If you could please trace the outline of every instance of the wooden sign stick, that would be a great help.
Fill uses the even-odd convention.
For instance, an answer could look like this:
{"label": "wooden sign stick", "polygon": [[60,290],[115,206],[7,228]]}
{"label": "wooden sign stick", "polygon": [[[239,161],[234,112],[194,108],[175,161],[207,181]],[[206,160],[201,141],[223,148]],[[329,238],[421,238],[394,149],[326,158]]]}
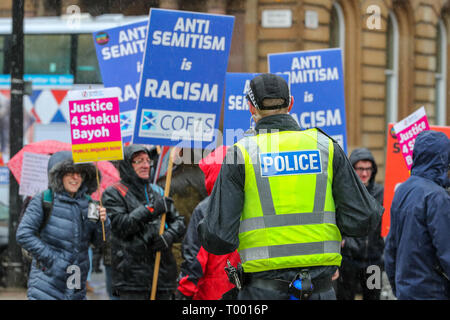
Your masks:
{"label": "wooden sign stick", "polygon": [[[166,181],[165,185],[164,196],[169,197],[172,174],[173,163],[173,159],[176,148],[172,147],[170,151],[168,166],[166,177]],[[155,261],[153,279],[151,292],[151,296],[150,300],[155,300],[156,295],[157,285],[159,270],[161,256],[161,252],[157,250]],[[161,214],[161,222],[160,227],[159,234],[162,235],[164,231],[166,217],[166,213]]]}
{"label": "wooden sign stick", "polygon": [[[99,171],[97,161],[95,161],[96,173],[96,175],[98,187],[99,196],[100,206],[103,207],[101,197],[101,189],[99,177]],[[105,231],[104,223],[101,219],[102,227],[103,241],[106,242]]]}

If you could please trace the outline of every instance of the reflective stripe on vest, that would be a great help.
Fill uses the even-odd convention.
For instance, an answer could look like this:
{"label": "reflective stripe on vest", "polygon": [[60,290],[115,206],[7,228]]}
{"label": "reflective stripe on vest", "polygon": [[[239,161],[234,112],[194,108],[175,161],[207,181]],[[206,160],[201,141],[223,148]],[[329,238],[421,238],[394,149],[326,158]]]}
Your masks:
{"label": "reflective stripe on vest", "polygon": [[[331,193],[333,145],[330,139],[316,130],[312,129],[299,132],[285,132],[266,134],[244,138],[236,144],[244,156],[246,172],[244,209],[242,213],[239,233],[240,243],[238,250],[246,272],[257,272],[276,269],[295,267],[325,265],[340,265],[341,258],[340,251],[341,236],[336,224],[334,203]],[[297,150],[313,150],[320,150],[320,173],[305,175],[301,174],[273,176],[262,176],[260,154],[281,154]],[[287,191],[291,183],[293,188],[302,184],[304,189]],[[303,186],[306,182],[312,185]],[[294,209],[304,209],[298,211]]]}

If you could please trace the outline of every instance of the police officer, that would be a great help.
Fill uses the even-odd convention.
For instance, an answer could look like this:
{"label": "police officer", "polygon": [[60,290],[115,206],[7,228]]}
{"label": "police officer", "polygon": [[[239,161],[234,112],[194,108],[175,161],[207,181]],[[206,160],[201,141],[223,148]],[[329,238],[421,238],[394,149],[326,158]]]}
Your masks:
{"label": "police officer", "polygon": [[296,121],[288,114],[294,104],[285,79],[273,74],[262,74],[252,79],[247,97],[250,111],[256,123],[256,135],[245,137],[229,149],[211,195],[206,217],[199,225],[199,236],[204,249],[218,255],[230,253],[237,249],[241,257],[243,271],[240,276],[243,286],[238,295],[238,299],[336,299],[331,280],[341,262],[340,247],[342,234],[357,237],[364,236],[379,223],[383,208],[368,192],[357,176],[343,151],[338,144],[319,129],[301,130]]}

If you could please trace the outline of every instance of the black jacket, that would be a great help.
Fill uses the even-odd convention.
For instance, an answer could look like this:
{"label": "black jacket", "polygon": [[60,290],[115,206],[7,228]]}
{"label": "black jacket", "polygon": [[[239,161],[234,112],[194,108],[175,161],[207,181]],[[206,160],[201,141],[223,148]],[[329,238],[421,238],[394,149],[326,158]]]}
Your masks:
{"label": "black jacket", "polygon": [[[122,192],[113,186],[107,188],[103,194],[102,199],[111,220],[112,278],[113,292],[119,290],[149,292],[151,289],[156,252],[152,248],[152,243],[159,233],[160,219],[151,220],[149,211],[144,205],[152,206],[157,198],[163,196],[162,189],[138,177],[131,164],[132,157],[136,152],[149,151],[142,146],[132,145],[125,148],[124,153],[124,160],[119,163],[119,170],[121,178],[120,183],[127,188],[121,188]],[[170,249],[161,252],[161,260],[158,281],[158,292],[165,291],[172,291],[176,289],[176,280],[178,273],[175,259]],[[184,217],[180,216],[176,210],[166,215],[166,231],[172,234],[175,242],[180,242],[185,232]],[[147,190],[148,198],[147,201],[145,189]]]}
{"label": "black jacket", "polygon": [[[238,147],[235,146],[229,149],[211,195],[207,216],[199,225],[199,236],[202,244],[206,250],[214,254],[226,254],[238,249],[239,243],[238,235],[244,199],[245,167],[243,157]],[[354,171],[344,152],[336,142],[334,142],[333,172],[333,196],[336,207],[336,221],[339,229],[343,235],[354,236],[364,236],[379,223],[383,209],[379,204],[367,191]],[[257,122],[256,132],[261,130],[300,131],[300,127],[289,114],[279,114],[266,117]],[[283,269],[256,273],[252,276],[266,279],[281,278],[287,280],[291,280],[299,270],[293,269]],[[331,276],[337,270],[335,266],[320,267],[310,267],[312,278]]]}
{"label": "black jacket", "polygon": [[[372,264],[383,265],[384,240],[381,236],[381,222],[373,229],[372,229],[366,237],[344,237],[345,243],[342,250],[343,259],[347,259],[359,267],[364,268]],[[375,180],[377,172],[377,166],[374,158],[371,152],[365,148],[354,149],[349,159],[353,167],[358,161],[364,160],[371,161],[374,170],[368,184],[367,189],[372,196],[381,204],[383,204],[383,199],[384,189],[382,185],[375,183]]]}

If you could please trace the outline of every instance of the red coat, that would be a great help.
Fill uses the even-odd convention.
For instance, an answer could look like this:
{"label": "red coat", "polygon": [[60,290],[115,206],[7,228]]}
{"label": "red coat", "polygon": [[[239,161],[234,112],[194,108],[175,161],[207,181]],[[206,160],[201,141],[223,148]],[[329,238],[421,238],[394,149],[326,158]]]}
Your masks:
{"label": "red coat", "polygon": [[[215,255],[208,252],[200,245],[197,234],[197,227],[199,222],[205,216],[209,197],[207,198],[200,202],[193,212],[182,246],[182,253],[184,260],[181,266],[181,272],[178,289],[182,293],[186,296],[191,297],[195,300],[217,300],[221,298],[224,293],[230,290],[234,287],[229,281],[225,269],[228,259],[234,267],[241,261],[237,251],[226,255]],[[201,161],[199,165],[205,175],[205,185],[209,195],[212,191],[215,181],[220,171],[221,165],[226,152],[226,147],[220,147],[213,152],[207,157]]]}

